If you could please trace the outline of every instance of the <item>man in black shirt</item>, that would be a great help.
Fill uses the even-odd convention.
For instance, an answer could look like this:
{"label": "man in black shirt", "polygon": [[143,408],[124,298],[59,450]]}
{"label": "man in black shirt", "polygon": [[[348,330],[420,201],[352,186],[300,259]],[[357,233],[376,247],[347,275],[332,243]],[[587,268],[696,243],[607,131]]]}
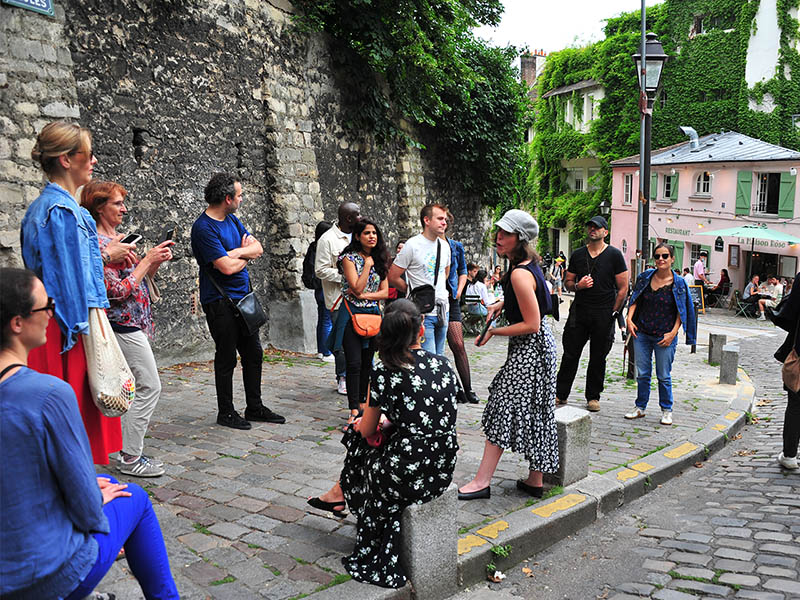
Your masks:
{"label": "man in black shirt", "polygon": [[587,341],[590,345],[585,394],[588,411],[596,412],[600,410],[599,400],[604,387],[606,357],[612,346],[614,337],[614,321],[626,298],[629,276],[623,255],[619,250],[605,243],[605,239],[608,234],[608,224],[604,217],[596,216],[587,222],[587,245],[576,250],[570,257],[564,283],[566,290],[576,292],[562,336],[563,355],[557,378],[556,404],[566,404],[577,370],[581,354]]}

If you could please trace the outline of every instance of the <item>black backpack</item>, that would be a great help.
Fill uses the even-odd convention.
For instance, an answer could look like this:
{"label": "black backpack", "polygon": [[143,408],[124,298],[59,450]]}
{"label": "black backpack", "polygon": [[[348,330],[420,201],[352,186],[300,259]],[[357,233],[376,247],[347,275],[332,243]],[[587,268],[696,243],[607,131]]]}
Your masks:
{"label": "black backpack", "polygon": [[309,246],[303,262],[303,266],[301,278],[302,282],[306,288],[316,290],[321,288],[321,280],[316,276],[314,267],[316,251],[316,242],[312,242]]}

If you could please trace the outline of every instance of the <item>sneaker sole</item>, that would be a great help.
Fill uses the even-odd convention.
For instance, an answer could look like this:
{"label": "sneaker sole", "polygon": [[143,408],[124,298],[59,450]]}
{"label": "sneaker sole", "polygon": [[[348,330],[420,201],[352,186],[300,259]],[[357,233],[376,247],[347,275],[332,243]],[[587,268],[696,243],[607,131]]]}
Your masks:
{"label": "sneaker sole", "polygon": [[165,470],[161,469],[160,471],[154,472],[145,472],[147,471],[137,473],[130,470],[126,470],[122,467],[118,465],[117,469],[118,469],[120,473],[130,476],[137,477],[159,477],[165,474]]}
{"label": "sneaker sole", "polygon": [[247,421],[258,422],[263,422],[275,424],[285,424],[286,421],[285,418],[277,419],[273,419],[246,417]]}
{"label": "sneaker sole", "polygon": [[640,418],[643,418],[647,415],[643,414],[641,414],[631,415],[627,414],[623,416],[625,419],[632,420]]}
{"label": "sneaker sole", "polygon": [[252,427],[248,422],[247,425],[243,425],[229,424],[217,422],[217,425],[229,428],[231,428],[239,430],[250,430]]}

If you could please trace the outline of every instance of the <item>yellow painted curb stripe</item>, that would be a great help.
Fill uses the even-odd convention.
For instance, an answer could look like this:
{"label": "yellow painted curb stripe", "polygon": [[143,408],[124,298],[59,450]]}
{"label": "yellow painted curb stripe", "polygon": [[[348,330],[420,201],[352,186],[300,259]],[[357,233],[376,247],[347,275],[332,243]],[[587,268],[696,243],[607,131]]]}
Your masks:
{"label": "yellow painted curb stripe", "polygon": [[462,555],[468,553],[472,548],[488,544],[488,541],[475,535],[470,534],[458,540],[458,555]]}
{"label": "yellow painted curb stripe", "polygon": [[655,468],[654,466],[646,462],[642,462],[630,466],[631,469],[638,471],[643,473],[651,470]]}
{"label": "yellow painted curb stripe", "polygon": [[532,513],[542,517],[547,518],[551,516],[557,512],[566,510],[572,507],[582,503],[588,498],[585,495],[572,493],[573,494],[568,494],[554,501],[542,506],[532,509]]}
{"label": "yellow painted curb stripe", "polygon": [[711,429],[718,431],[722,431],[726,429],[726,426],[723,424],[716,424],[711,427]]}
{"label": "yellow painted curb stripe", "polygon": [[689,453],[698,448],[698,446],[693,444],[689,442],[687,442],[669,451],[664,453],[664,456],[671,459],[676,459],[681,457]]}
{"label": "yellow painted curb stripe", "polygon": [[499,532],[509,528],[509,524],[505,521],[501,520],[494,523],[492,523],[482,528],[477,530],[476,533],[480,535],[485,537],[489,537],[494,539],[498,537]]}
{"label": "yellow painted curb stripe", "polygon": [[741,413],[734,411],[732,411],[727,414],[723,417],[727,420],[731,420],[732,421],[737,419],[741,414]]}
{"label": "yellow painted curb stripe", "polygon": [[617,479],[622,482],[632,479],[640,475],[640,473],[631,469],[626,468],[617,474]]}

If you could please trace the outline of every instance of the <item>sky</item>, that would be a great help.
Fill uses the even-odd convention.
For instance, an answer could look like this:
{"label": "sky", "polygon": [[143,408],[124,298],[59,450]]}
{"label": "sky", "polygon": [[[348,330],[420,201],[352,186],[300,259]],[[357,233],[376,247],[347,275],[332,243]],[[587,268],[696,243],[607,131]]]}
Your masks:
{"label": "sky", "polygon": [[[526,46],[532,51],[541,49],[548,53],[572,46],[580,46],[603,39],[604,19],[641,8],[641,0],[502,0],[505,8],[500,25],[496,28],[482,27],[476,30],[476,35],[491,42],[498,46],[513,45],[521,48]],[[660,0],[646,0],[646,6],[657,4]]]}

